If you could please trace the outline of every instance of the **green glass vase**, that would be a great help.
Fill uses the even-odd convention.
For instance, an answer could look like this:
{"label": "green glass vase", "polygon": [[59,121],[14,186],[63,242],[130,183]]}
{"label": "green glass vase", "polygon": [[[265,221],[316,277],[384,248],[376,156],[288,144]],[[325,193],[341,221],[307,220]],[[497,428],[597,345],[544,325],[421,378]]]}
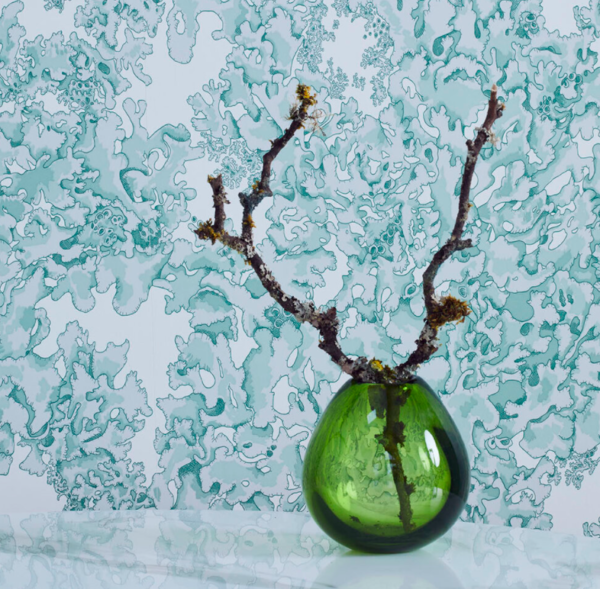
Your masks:
{"label": "green glass vase", "polygon": [[303,491],[309,511],[322,530],[335,540],[351,549],[377,553],[407,552],[425,545],[442,535],[452,526],[464,508],[470,487],[470,469],[467,451],[455,424],[438,397],[422,378],[415,377],[411,382],[400,385],[359,384],[351,380],[342,387],[325,410],[310,440],[304,460],[303,477]]}

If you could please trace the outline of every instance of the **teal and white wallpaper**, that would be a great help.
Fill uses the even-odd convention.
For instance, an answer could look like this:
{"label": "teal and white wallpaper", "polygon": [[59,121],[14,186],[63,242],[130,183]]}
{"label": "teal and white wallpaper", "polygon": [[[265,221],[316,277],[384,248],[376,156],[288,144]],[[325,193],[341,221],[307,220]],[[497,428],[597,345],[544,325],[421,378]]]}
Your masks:
{"label": "teal and white wallpaper", "polygon": [[474,310],[463,324],[444,327],[439,352],[418,372],[443,397],[470,449],[473,488],[463,519],[600,536],[600,289],[599,161],[600,157],[600,1],[560,0],[4,0],[0,22],[0,512],[28,511],[197,508],[303,510],[300,471],[308,437],[328,401],[347,378],[318,347],[318,333],[280,310],[238,254],[196,239],[191,230],[214,214],[207,174],[221,173],[230,194],[228,229],[237,232],[242,212],[235,194],[253,183],[269,141],[281,133],[298,82],[311,85],[323,110],[322,129],[304,129],[275,160],[271,185],[276,193],[255,212],[257,247],[287,291],[322,306],[337,305],[344,352],[399,364],[412,350],[424,316],[420,277],[453,225],[466,142],[483,120],[490,88],[495,81],[507,110],[496,126],[497,142],[483,149],[472,186],[472,207],[466,233],[476,245],[455,255],[438,274],[438,293],[463,297]]}

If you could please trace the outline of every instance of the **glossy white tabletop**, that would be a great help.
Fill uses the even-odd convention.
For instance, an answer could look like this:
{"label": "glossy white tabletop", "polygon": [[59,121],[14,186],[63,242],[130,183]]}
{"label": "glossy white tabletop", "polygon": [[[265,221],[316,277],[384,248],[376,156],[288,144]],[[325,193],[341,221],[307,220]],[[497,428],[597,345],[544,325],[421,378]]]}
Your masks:
{"label": "glossy white tabletop", "polygon": [[357,589],[507,589],[600,588],[600,540],[532,530],[459,523],[441,539],[416,552],[397,555],[366,555],[352,552],[329,539],[306,514],[227,511],[147,511],[133,512],[90,512],[0,516],[0,587],[14,589],[75,589],[123,587],[129,589],[264,589],[327,589],[334,588]]}

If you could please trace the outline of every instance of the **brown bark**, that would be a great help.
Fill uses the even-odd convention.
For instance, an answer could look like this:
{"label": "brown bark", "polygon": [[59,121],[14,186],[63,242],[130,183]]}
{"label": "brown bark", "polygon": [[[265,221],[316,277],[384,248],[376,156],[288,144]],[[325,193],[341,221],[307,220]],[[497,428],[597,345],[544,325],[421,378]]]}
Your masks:
{"label": "brown bark", "polygon": [[239,198],[243,208],[241,236],[232,235],[224,230],[224,204],[229,203],[224,190],[221,176],[214,177],[209,176],[208,180],[213,192],[213,202],[215,210],[215,221],[210,220],[201,224],[195,232],[199,238],[209,240],[213,243],[219,241],[230,248],[239,252],[252,267],[265,288],[284,310],[292,314],[299,322],[308,322],[320,331],[321,337],[319,345],[345,373],[354,376],[355,370],[355,362],[347,357],[341,350],[338,340],[339,321],[335,307],[320,312],[312,302],[303,302],[296,298],[285,293],[254,247],[252,230],[254,226],[252,219],[252,212],[265,197],[272,196],[270,181],[272,162],[299,129],[303,128],[306,122],[312,119],[315,115],[309,114],[308,109],[316,104],[316,97],[310,94],[309,86],[299,85],[296,90],[297,102],[291,107],[289,117],[291,123],[281,136],[271,142],[271,148],[263,156],[263,165],[260,179],[256,181],[249,193],[239,192]]}
{"label": "brown bark", "polygon": [[472,243],[470,239],[461,239],[471,205],[469,201],[470,187],[478,156],[484,144],[489,140],[494,140],[492,126],[503,114],[504,104],[498,102],[496,85],[494,84],[491,90],[487,114],[482,127],[478,129],[475,141],[467,140],[467,155],[463,172],[457,217],[451,236],[443,246],[437,251],[423,276],[423,289],[426,311],[425,324],[418,339],[416,349],[403,364],[396,367],[397,374],[414,372],[419,365],[429,359],[437,349],[437,335],[439,327],[450,321],[462,321],[471,312],[466,303],[448,295],[438,301],[435,295],[434,280],[442,264],[455,252],[471,247]]}

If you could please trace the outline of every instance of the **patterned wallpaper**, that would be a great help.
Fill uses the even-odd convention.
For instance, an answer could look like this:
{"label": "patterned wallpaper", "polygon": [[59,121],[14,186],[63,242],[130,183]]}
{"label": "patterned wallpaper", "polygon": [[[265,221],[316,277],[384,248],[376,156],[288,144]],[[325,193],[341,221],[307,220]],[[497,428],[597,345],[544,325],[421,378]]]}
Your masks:
{"label": "patterned wallpaper", "polygon": [[474,311],[463,324],[444,327],[439,351],[418,373],[439,392],[470,448],[473,487],[463,520],[600,535],[600,451],[600,330],[598,160],[600,156],[599,1],[467,0],[19,0],[1,5],[0,28],[0,511],[162,508],[305,509],[300,486],[302,461],[310,431],[345,377],[318,347],[318,333],[281,311],[237,254],[195,239],[192,229],[213,214],[207,175],[221,172],[230,195],[228,230],[238,231],[241,212],[236,193],[252,185],[270,140],[280,134],[298,81],[313,87],[324,113],[321,130],[303,130],[273,164],[273,197],[255,213],[257,247],[288,293],[339,309],[343,351],[399,364],[411,352],[425,316],[420,283],[423,271],[453,225],[467,140],[483,120],[490,87],[496,81],[507,110],[496,126],[497,143],[484,147],[473,183],[471,212],[466,234],[476,245],[455,255],[438,274],[438,291],[466,299]]}

